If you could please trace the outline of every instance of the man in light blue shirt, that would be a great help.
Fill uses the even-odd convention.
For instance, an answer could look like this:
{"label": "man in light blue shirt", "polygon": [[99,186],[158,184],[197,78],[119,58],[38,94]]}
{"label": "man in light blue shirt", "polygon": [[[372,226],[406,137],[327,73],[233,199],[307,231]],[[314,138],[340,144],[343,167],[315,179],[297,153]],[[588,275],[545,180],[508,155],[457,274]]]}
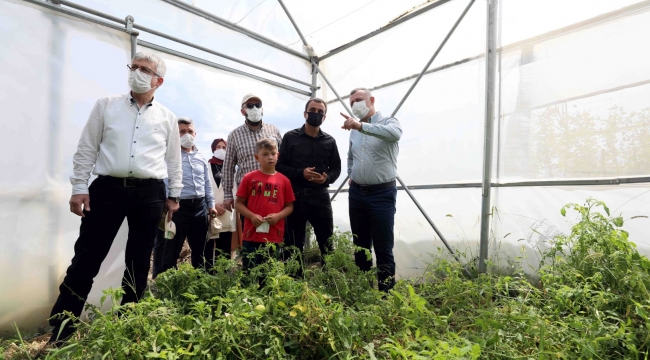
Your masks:
{"label": "man in light blue shirt", "polygon": [[[395,285],[395,263],[393,254],[394,238],[394,217],[396,210],[396,168],[399,149],[398,141],[403,133],[399,122],[396,118],[382,116],[374,107],[375,99],[369,90],[364,88],[356,88],[350,94],[350,104],[354,114],[359,120],[340,113],[346,119],[342,128],[351,131],[347,165],[347,170],[350,178],[349,207],[350,223],[355,245],[370,250],[374,247],[377,260],[379,290],[387,292]],[[355,255],[355,263],[364,271],[370,270],[372,263],[363,251],[357,251]]]}
{"label": "man in light blue shirt", "polygon": [[215,207],[215,201],[210,180],[210,173],[208,160],[194,145],[196,133],[192,119],[182,117],[177,119],[181,143],[181,159],[183,174],[182,179],[183,185],[179,201],[180,207],[178,211],[173,214],[172,220],[176,226],[176,233],[173,239],[164,239],[161,232],[159,232],[154,249],[154,269],[153,274],[154,278],[162,271],[175,267],[186,236],[192,253],[191,258],[192,265],[197,268],[211,269],[214,263],[213,255],[214,239],[207,241],[208,221],[210,216],[218,216]]}

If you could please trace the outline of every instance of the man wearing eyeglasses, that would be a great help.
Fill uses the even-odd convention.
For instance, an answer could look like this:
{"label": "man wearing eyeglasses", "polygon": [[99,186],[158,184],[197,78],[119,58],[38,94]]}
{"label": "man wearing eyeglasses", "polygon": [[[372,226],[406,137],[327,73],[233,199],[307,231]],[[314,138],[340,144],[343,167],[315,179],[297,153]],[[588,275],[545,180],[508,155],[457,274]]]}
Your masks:
{"label": "man wearing eyeglasses", "polygon": [[[321,130],[320,126],[326,120],[327,105],[321,98],[312,98],[306,102],[304,114],[305,123],[302,127],[290,131],[285,134],[283,140],[276,169],[290,179],[295,196],[294,209],[287,219],[287,230],[285,234],[285,246],[294,246],[298,248],[298,253],[288,248],[285,252],[285,259],[292,255],[298,255],[298,259],[302,259],[302,254],[305,241],[305,233],[307,220],[312,225],[321,254],[321,263],[324,264],[324,255],[328,253],[332,247],[329,239],[333,233],[333,214],[328,189],[329,185],[336,181],[341,171],[341,161],[335,139]],[[302,266],[295,275],[302,278]]]}
{"label": "man wearing eyeglasses", "polygon": [[[342,128],[351,131],[347,164],[347,169],[350,179],[349,202],[349,213],[351,230],[354,236],[353,244],[368,250],[374,248],[377,261],[379,290],[387,292],[394,286],[396,268],[393,254],[394,240],[394,217],[396,210],[396,176],[397,158],[399,151],[399,141],[402,135],[401,123],[395,118],[384,116],[375,110],[375,99],[367,88],[356,88],[350,92],[350,105],[355,118],[340,113],[345,119]],[[361,270],[368,271],[372,265],[372,259],[368,259],[364,251],[356,251],[355,262]]]}
{"label": "man wearing eyeglasses", "polygon": [[[170,218],[179,207],[179,198],[182,186],[182,177],[179,128],[174,114],[154,99],[154,93],[164,82],[166,67],[164,61],[155,55],[139,52],[133,58],[129,70],[128,84],[132,91],[126,94],[110,96],[97,101],[82,132],[76,152],[73,157],[72,196],[69,203],[71,212],[81,217],[80,233],[74,247],[75,254],[59,289],[60,293],[51,313],[53,317],[49,322],[55,327],[50,342],[59,345],[74,333],[74,324],[65,321],[64,311],[79,316],[98,272],[124,219],[128,221],[129,231],[125,251],[126,268],[122,282],[124,293],[122,303],[135,302],[142,296],[146,287],[151,255],[158,222],[166,207]],[[164,180],[167,176],[169,180],[169,198],[165,199],[166,195]],[[91,172],[98,177],[88,186]]]}
{"label": "man wearing eyeglasses", "polygon": [[[280,148],[282,137],[276,126],[262,122],[263,112],[263,107],[261,98],[255,94],[249,93],[242,98],[240,113],[244,116],[245,120],[244,124],[236,128],[229,134],[227,142],[228,146],[226,152],[222,173],[222,180],[224,184],[224,189],[232,189],[235,183],[239,184],[244,176],[250,172],[259,169],[259,164],[255,159],[257,141],[266,138],[274,139]],[[233,193],[228,190],[224,192],[224,207],[231,212],[234,208],[234,202]],[[240,167],[235,175],[235,166]]]}

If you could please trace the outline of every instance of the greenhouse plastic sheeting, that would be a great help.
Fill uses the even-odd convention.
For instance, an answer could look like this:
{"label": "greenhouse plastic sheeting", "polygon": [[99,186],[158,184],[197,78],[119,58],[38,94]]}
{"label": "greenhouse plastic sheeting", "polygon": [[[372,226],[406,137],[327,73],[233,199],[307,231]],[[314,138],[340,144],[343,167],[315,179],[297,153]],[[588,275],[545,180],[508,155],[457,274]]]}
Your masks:
{"label": "greenhouse plastic sheeting", "polygon": [[637,244],[639,251],[646,256],[650,255],[650,241],[647,236],[648,228],[650,224],[650,187],[647,183],[635,185],[565,187],[521,187],[493,189],[494,201],[492,223],[493,239],[490,246],[491,258],[501,266],[522,266],[531,274],[540,262],[540,251],[548,249],[548,240],[559,234],[569,234],[572,225],[579,221],[579,216],[575,211],[567,210],[567,217],[562,216],[559,209],[572,202],[583,206],[590,197],[606,203],[612,216],[622,216],[625,222],[623,229],[629,232],[629,239]]}
{"label": "greenhouse plastic sheeting", "polygon": [[[38,7],[26,6],[24,2],[11,2],[3,0],[0,5],[0,46],[3,50],[0,59],[0,105],[4,110],[2,153],[12,155],[1,157],[2,168],[10,170],[0,172],[0,194],[3,206],[0,212],[0,222],[3,226],[0,256],[0,272],[2,276],[0,308],[0,330],[9,330],[11,322],[16,321],[23,327],[31,328],[44,323],[58,294],[58,286],[73,255],[73,245],[79,230],[80,218],[69,212],[68,202],[71,191],[69,179],[72,168],[71,158],[76,148],[80,133],[96,100],[100,97],[125,91],[130,50],[129,37],[125,34],[49,12]],[[122,251],[126,230],[124,225],[95,282],[89,301],[97,303],[102,289],[119,285],[124,267]]]}
{"label": "greenhouse plastic sheeting", "polygon": [[[443,234],[452,247],[464,254],[463,258],[468,261],[477,257],[478,239],[480,228],[480,214],[481,190],[474,188],[419,190],[415,192],[418,200],[433,221]],[[395,220],[395,241],[394,254],[398,278],[410,278],[414,276],[421,275],[434,256],[447,257],[449,254],[444,245],[412,201],[404,191],[398,191]],[[334,222],[341,231],[349,231],[348,202],[348,193],[342,193],[337,196],[332,204],[334,216]]]}
{"label": "greenhouse plastic sheeting", "polygon": [[549,39],[520,45],[502,54],[500,144],[498,158],[499,180],[633,176],[650,174],[650,103],[650,8],[582,29],[555,36]]}
{"label": "greenhouse plastic sheeting", "polygon": [[[381,27],[403,14],[423,3],[423,0],[313,0],[308,1],[300,0],[284,0],[285,4],[290,10],[294,19],[309,43],[319,55],[349,42]],[[300,39],[283,10],[277,1],[244,0],[195,0],[189,1],[199,8],[236,23],[241,26],[266,36],[297,50],[302,50],[302,43]]]}
{"label": "greenhouse plastic sheeting", "polygon": [[[467,0],[458,0],[449,2],[398,25],[393,28],[330,57],[321,62],[321,67],[342,96],[348,94],[349,90],[358,87],[370,88],[420,73],[468,4]],[[486,5],[484,1],[476,1],[458,26],[429,69],[449,64],[455,61],[476,57],[483,54],[485,49],[485,17]],[[324,86],[323,95],[328,100],[337,99],[329,89]],[[432,97],[431,104],[435,104],[438,100]],[[484,77],[477,77],[476,81],[484,81]],[[413,80],[408,80],[408,85],[412,84]],[[453,83],[446,86],[453,88]]]}
{"label": "greenhouse plastic sheeting", "polygon": [[[528,0],[500,0],[499,5],[498,103],[494,137],[493,182],[532,180],[636,176],[650,176],[650,71],[650,0]],[[21,328],[32,329],[45,322],[72,254],[80,219],[68,211],[72,155],[90,110],[98,98],[127,91],[127,64],[131,54],[128,34],[51,12],[19,0],[0,0],[0,104],[6,112],[3,169],[11,169],[0,174],[0,194],[3,198],[1,270],[0,332],[16,320]],[[424,76],[397,115],[403,129],[397,172],[408,185],[475,182],[482,180],[485,83],[485,2],[477,0],[430,68],[445,67]],[[547,237],[568,232],[576,215],[560,216],[559,209],[568,202],[582,203],[591,196],[606,202],[615,214],[626,218],[625,228],[643,253],[647,253],[649,185],[554,187],[493,188],[490,257],[500,266],[519,263],[533,270]],[[372,87],[392,83],[374,91],[377,109],[389,116],[414,80],[398,81],[420,72],[469,0],[452,0],[322,61],[320,65],[342,97],[358,86]],[[256,92],[264,99],[265,121],[277,125],[282,132],[302,126],[305,96],[163,53],[157,53],[167,61],[168,73],[155,98],[179,116],[189,116],[197,122],[197,147],[207,152],[213,138],[224,137],[243,121],[238,104],[244,93]],[[306,82],[311,82],[311,65],[304,60],[205,19],[165,1],[78,0],[74,2],[122,18],[131,14],[137,23]],[[422,1],[285,1],[309,41],[320,55],[387,24]],[[474,188],[414,190],[414,194],[451,245],[466,254],[463,261],[475,261],[480,230],[481,189]],[[448,256],[443,244],[405,192],[398,191],[395,254],[400,279],[421,274],[434,255]],[[303,53],[294,29],[276,1],[224,1],[190,0],[185,2],[247,27]],[[123,225],[88,299],[97,305],[102,289],[119,285],[123,270],[123,250],[127,228]],[[140,39],[308,91],[309,87],[143,32]],[[331,102],[323,129],[336,138],[342,160],[346,158],[349,132],[341,129],[343,106]],[[335,225],[349,231],[347,193],[343,192],[333,202]],[[335,99],[332,91],[319,76],[320,98]]]}
{"label": "greenhouse plastic sheeting", "polygon": [[[129,15],[134,16],[136,28],[138,24],[253,64],[305,82],[311,82],[311,67],[308,61],[266,45],[238,32],[228,29],[202,17],[193,14],[161,0],[140,0],[136,1],[126,0],[80,0],[75,3],[109,14],[122,19]],[[179,44],[163,38],[142,31],[138,38],[143,40],[233,68],[299,88],[308,91],[308,87],[280,77],[208,53],[188,46]]]}
{"label": "greenhouse plastic sheeting", "polygon": [[[18,321],[21,327],[31,328],[44,323],[58,294],[58,286],[73,255],[73,245],[78,235],[79,218],[69,212],[71,161],[80,133],[95,102],[100,97],[128,91],[126,65],[130,60],[130,40],[128,35],[17,2],[2,0],[0,4],[0,22],[3,33],[0,44],[6,50],[0,60],[0,67],[13,71],[0,73],[3,96],[0,101],[9,118],[22,120],[5,124],[7,132],[15,135],[6,138],[3,144],[5,152],[17,155],[2,160],[3,167],[13,171],[0,174],[0,183],[4,205],[0,218],[6,229],[3,235],[3,250],[0,254],[0,273],[5,274],[0,305],[0,331],[10,330],[11,322]],[[164,54],[158,54],[166,60],[168,69],[164,84],[156,94],[156,99],[179,116],[188,116],[196,120],[197,146],[209,153],[212,139],[225,136],[243,122],[239,104],[244,94],[255,91],[265,101],[265,120],[276,125],[284,132],[303,124],[302,112],[307,98],[251,79],[218,70]],[[124,269],[123,250],[128,229],[125,223],[120,230],[109,255],[104,262],[88,299],[89,303],[98,305],[103,289],[119,286]]]}
{"label": "greenhouse plastic sheeting", "polygon": [[[482,120],[484,96],[483,91],[484,63],[481,59],[424,76],[396,116],[402,126],[403,134],[399,144],[398,172],[403,180],[410,185],[424,185],[453,182],[480,181],[481,175],[483,136]],[[328,117],[322,129],[335,137],[342,159],[346,159],[349,146],[349,132],[341,129],[343,117],[339,113],[347,113],[339,103],[329,104]],[[386,116],[391,114],[410,86],[410,81],[374,91],[376,109]],[[344,179],[345,174],[334,184],[338,185]],[[336,89],[348,93],[350,89]]]}

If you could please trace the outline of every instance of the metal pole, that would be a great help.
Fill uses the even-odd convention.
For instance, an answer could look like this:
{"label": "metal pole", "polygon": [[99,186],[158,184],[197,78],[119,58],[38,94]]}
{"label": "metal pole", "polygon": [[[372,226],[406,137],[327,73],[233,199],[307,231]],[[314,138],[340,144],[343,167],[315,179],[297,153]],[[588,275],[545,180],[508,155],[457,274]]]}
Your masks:
{"label": "metal pole", "polygon": [[[133,24],[133,27],[138,29],[167,39],[196,49],[204,51],[209,53],[256,69],[282,78],[307,86],[311,88],[311,84],[276,72],[253,64],[227,55],[207,48],[181,39],[137,24]],[[88,8],[66,0],[59,0],[61,4],[79,10],[120,23],[126,25],[126,20],[122,19]]]}
{"label": "metal pole", "polygon": [[488,255],[491,201],[491,187],[493,138],[493,129],[495,98],[496,61],[497,39],[497,8],[498,0],[487,0],[486,39],[486,60],[485,64],[486,68],[485,93],[485,124],[484,147],[483,172],[482,193],[481,222],[479,257],[479,272],[485,273],[487,269],[486,262]]}
{"label": "metal pole", "polygon": [[131,58],[132,60],[137,51],[137,39],[138,35],[133,33],[131,35]]}
{"label": "metal pole", "polygon": [[349,178],[349,174],[344,180],[336,191],[332,196],[330,200],[333,201],[334,199],[337,195],[342,189],[345,184],[348,180]]}
{"label": "metal pole", "polygon": [[[354,117],[353,113],[349,107],[341,98],[338,93],[318,66],[313,60],[312,65],[321,76],[336,96],[339,101],[343,106],[349,114],[350,116]],[[341,190],[344,185],[349,179],[349,174],[343,181],[336,192],[332,196],[330,200],[332,201],[337,195]]]}
{"label": "metal pole", "polygon": [[419,82],[429,67],[435,59],[457,27],[471,7],[476,0],[471,0],[455,23],[435,52],[422,71],[400,102],[395,109],[391,116],[394,117],[395,115],[409,96],[414,88]]}
{"label": "metal pole", "polygon": [[437,0],[439,1],[429,2],[429,4],[424,6],[419,9],[399,18],[399,19],[393,21],[372,32],[343,45],[329,51],[323,54],[319,57],[321,61],[325,59],[341,52],[358,44],[384,32],[396,26],[433,9],[452,0]]}
{"label": "metal pole", "polygon": [[318,72],[317,71],[312,64],[312,73],[311,71],[312,77],[312,91],[311,98],[315,98],[316,97],[317,81]]}
{"label": "metal pole", "polygon": [[[461,260],[458,257],[450,246],[445,238],[430,218],[415,197],[399,176],[396,176],[397,179],[412,200],[416,206],[421,212],[424,216],[427,221],[431,226],[444,244],[448,250],[457,261],[462,264]],[[463,268],[464,272],[470,277],[472,276],[467,269]]]}
{"label": "metal pole", "polygon": [[267,83],[284,89],[301,94],[305,96],[311,96],[310,92],[298,89],[278,82],[255,75],[212,62],[193,56],[144,41],[138,40],[139,45],[172,55],[209,66],[211,67],[249,77],[259,81]]}
{"label": "metal pole", "polygon": [[282,51],[308,61],[310,60],[308,56],[288,47],[260,34],[247,29],[194,6],[182,1],[176,0],[162,0],[164,1],[208,20],[217,24],[250,37],[251,38]]}
{"label": "metal pole", "polygon": [[53,5],[53,4],[45,2],[41,0],[22,0],[24,1],[33,4],[58,12],[93,23],[97,24],[119,31],[124,31],[124,28],[111,23],[106,22],[95,17],[89,16],[85,14],[70,10],[66,8],[59,6],[60,4]]}
{"label": "metal pole", "polygon": [[285,12],[298,34],[303,43],[303,44],[307,48],[308,44],[305,38],[294,20],[287,8],[282,0],[278,0],[279,3]]}
{"label": "metal pole", "polygon": [[133,31],[133,27],[134,19],[131,15],[129,15],[125,18],[126,24],[125,23],[126,32],[130,34],[131,48],[131,59],[133,59],[137,51],[137,36],[140,34],[136,31]]}
{"label": "metal pole", "polygon": [[[435,59],[462,20],[473,4],[475,0],[471,0],[446,36],[426,65],[395,109],[390,117],[394,117],[408,97],[424,75],[431,64]],[[406,185],[396,173],[397,179],[412,200],[447,248],[454,258],[460,263],[462,263],[450,246],[442,234],[419,203]],[[464,272],[471,277],[471,276],[468,270],[464,268]]]}
{"label": "metal pole", "polygon": [[354,117],[352,111],[349,107],[342,99],[322,71],[314,61],[312,59],[312,64],[313,66],[321,76],[323,79],[327,84],[340,102],[349,114],[350,116]]}

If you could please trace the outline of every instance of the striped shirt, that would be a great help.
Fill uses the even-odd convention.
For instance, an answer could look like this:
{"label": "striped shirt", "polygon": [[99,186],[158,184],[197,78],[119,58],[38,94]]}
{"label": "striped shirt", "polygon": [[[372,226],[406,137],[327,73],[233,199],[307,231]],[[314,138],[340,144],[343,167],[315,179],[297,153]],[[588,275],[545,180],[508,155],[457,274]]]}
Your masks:
{"label": "striped shirt", "polygon": [[[258,140],[265,138],[270,138],[275,140],[279,149],[282,141],[282,137],[277,127],[270,124],[263,124],[259,129],[252,131],[245,123],[232,131],[228,136],[226,153],[223,166],[222,175],[222,179],[225,189],[233,189],[233,179],[237,185],[247,173],[259,169],[259,164],[255,159],[254,155],[256,151],[255,146]],[[226,191],[224,195],[224,200],[234,200],[232,192]],[[235,168],[236,165],[240,168],[235,176]]]}

